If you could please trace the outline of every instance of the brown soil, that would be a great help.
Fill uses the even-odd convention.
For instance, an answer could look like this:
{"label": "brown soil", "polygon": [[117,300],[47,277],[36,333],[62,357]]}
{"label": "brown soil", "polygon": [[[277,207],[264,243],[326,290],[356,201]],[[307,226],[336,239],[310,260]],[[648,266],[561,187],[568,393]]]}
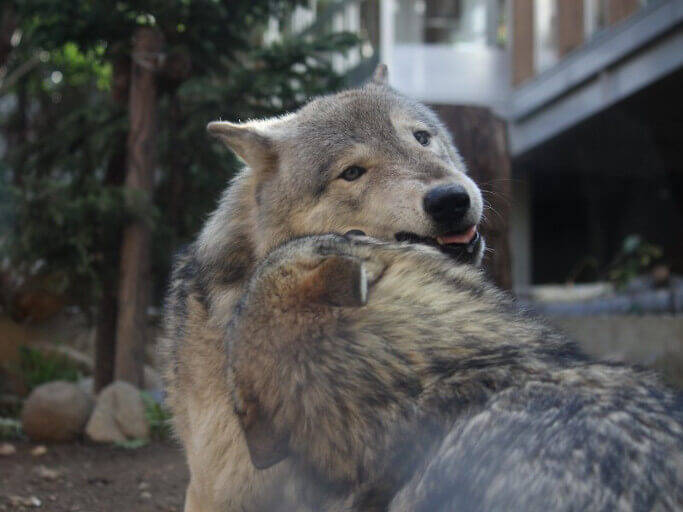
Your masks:
{"label": "brown soil", "polygon": [[[188,476],[183,454],[175,444],[158,442],[136,449],[127,449],[111,446],[78,443],[58,445],[46,445],[47,453],[37,456],[30,453],[37,447],[34,443],[14,443],[18,453],[7,456],[0,456],[0,511],[99,512],[135,512],[182,511]],[[38,507],[34,497],[41,502]]]}

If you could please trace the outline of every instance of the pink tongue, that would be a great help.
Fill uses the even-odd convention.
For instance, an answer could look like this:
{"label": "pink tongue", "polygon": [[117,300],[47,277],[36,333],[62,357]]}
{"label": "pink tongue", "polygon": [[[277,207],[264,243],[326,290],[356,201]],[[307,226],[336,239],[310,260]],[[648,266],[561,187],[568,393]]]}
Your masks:
{"label": "pink tongue", "polygon": [[474,237],[476,233],[476,227],[477,226],[473,225],[464,232],[459,234],[455,234],[442,236],[438,237],[437,240],[440,244],[466,244],[470,242]]}

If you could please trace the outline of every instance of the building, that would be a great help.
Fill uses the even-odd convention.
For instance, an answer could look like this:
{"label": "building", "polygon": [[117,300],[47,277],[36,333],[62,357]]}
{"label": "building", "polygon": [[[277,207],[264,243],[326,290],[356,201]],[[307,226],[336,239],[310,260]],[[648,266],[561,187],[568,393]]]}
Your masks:
{"label": "building", "polygon": [[510,236],[513,284],[518,289],[541,283],[602,279],[628,235],[639,235],[642,241],[661,247],[666,262],[678,273],[683,273],[683,108],[683,0],[355,0],[317,1],[297,10],[291,20],[293,30],[349,30],[360,34],[364,44],[351,55],[334,57],[334,64],[358,81],[366,77],[380,60],[389,65],[391,86],[434,106],[471,105],[486,107],[506,121],[508,148],[512,161]]}
{"label": "building", "polygon": [[679,95],[683,88],[683,0],[640,1],[636,0],[514,0],[511,11],[512,31],[510,50],[513,89],[507,111],[515,177],[513,231],[513,255],[528,253],[531,258],[513,260],[518,284],[601,278],[629,234],[662,248],[665,259],[677,273],[683,273],[683,104]]}

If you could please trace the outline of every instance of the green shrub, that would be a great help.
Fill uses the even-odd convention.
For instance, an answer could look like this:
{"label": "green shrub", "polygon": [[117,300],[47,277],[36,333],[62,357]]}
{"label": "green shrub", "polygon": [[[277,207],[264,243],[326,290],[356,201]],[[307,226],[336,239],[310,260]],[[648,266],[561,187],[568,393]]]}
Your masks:
{"label": "green shrub", "polygon": [[147,392],[141,392],[142,398],[145,404],[146,412],[146,416],[150,426],[151,439],[162,440],[168,439],[172,435],[171,418],[171,414],[163,405],[159,403]]}
{"label": "green shrub", "polygon": [[143,447],[149,444],[148,440],[142,439],[133,439],[131,440],[119,441],[114,443],[115,446],[122,449],[131,450],[135,450]]}
{"label": "green shrub", "polygon": [[658,246],[649,243],[636,233],[628,236],[623,240],[621,248],[612,262],[609,269],[608,274],[609,279],[615,284],[617,288],[622,288],[630,281],[637,276],[647,272],[650,267],[662,257],[662,249]]}
{"label": "green shrub", "polygon": [[80,379],[82,375],[78,367],[66,357],[54,354],[47,354],[30,347],[24,346],[20,348],[20,359],[19,368],[22,379],[29,391],[44,383],[58,380],[74,382]]}
{"label": "green shrub", "polygon": [[23,434],[20,421],[16,419],[12,418],[0,418],[0,441],[17,440],[23,438]]}

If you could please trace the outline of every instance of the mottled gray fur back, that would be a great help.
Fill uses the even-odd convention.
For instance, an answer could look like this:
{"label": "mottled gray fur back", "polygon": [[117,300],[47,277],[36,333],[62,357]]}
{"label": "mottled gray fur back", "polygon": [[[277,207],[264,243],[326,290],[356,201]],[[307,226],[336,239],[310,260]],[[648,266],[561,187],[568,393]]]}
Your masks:
{"label": "mottled gray fur back", "polygon": [[[254,273],[227,334],[238,412],[254,460],[263,467],[283,459],[295,462],[302,479],[322,488],[323,498],[313,508],[331,510],[489,511],[496,510],[677,510],[683,499],[683,411],[681,397],[661,384],[653,374],[621,365],[591,361],[578,352],[574,344],[519,309],[512,299],[492,286],[471,266],[456,264],[436,251],[423,247],[327,236],[298,239],[274,251]],[[341,281],[353,288],[357,279],[367,279],[367,297],[338,305],[325,286],[339,292]],[[343,270],[357,265],[361,273]]]}

